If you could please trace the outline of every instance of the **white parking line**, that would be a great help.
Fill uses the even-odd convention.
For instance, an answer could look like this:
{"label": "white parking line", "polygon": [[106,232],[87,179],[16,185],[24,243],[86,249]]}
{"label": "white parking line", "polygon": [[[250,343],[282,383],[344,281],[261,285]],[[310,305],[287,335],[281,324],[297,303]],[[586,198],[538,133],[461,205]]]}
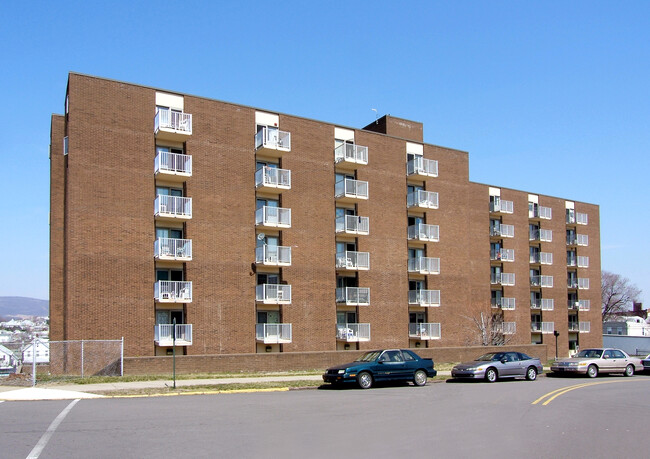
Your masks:
{"label": "white parking line", "polygon": [[67,415],[74,406],[81,399],[75,399],[54,419],[46,431],[32,450],[27,457],[27,459],[37,459],[40,455],[42,451],[59,425]]}

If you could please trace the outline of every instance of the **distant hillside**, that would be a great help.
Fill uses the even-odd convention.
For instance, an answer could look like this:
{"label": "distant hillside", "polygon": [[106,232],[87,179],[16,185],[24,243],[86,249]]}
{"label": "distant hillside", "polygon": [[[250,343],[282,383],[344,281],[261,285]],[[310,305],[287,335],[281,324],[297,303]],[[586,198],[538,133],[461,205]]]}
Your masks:
{"label": "distant hillside", "polygon": [[4,297],[0,297],[0,317],[10,318],[16,316],[24,315],[29,316],[49,316],[49,300],[44,300],[25,297],[16,297],[6,296]]}

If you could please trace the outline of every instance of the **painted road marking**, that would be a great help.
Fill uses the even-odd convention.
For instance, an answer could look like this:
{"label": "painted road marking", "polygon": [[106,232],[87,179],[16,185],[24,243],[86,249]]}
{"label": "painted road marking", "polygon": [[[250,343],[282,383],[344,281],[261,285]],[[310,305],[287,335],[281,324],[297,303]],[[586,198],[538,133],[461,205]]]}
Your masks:
{"label": "painted road marking", "polygon": [[80,399],[75,399],[54,419],[46,431],[32,450],[27,457],[27,459],[38,459],[45,446],[46,446],[54,432],[76,403],[80,401]]}
{"label": "painted road marking", "polygon": [[626,382],[637,381],[643,381],[641,380],[626,379],[622,380],[618,380],[595,382],[576,384],[576,385],[564,387],[550,392],[542,396],[530,404],[535,405],[539,403],[543,400],[547,398],[541,405],[546,406],[556,398],[569,392],[574,390],[597,385],[605,384]]}

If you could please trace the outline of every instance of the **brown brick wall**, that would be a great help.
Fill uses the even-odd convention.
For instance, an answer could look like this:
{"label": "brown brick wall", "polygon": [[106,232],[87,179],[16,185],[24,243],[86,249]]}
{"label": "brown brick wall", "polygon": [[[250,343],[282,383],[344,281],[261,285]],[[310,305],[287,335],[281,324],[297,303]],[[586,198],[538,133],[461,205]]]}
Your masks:
{"label": "brown brick wall", "polygon": [[65,186],[66,159],[63,153],[63,139],[65,135],[65,120],[63,116],[53,114],[51,124],[50,157],[50,266],[49,278],[50,332],[51,339],[56,340],[64,339],[64,260],[65,248],[64,244]]}

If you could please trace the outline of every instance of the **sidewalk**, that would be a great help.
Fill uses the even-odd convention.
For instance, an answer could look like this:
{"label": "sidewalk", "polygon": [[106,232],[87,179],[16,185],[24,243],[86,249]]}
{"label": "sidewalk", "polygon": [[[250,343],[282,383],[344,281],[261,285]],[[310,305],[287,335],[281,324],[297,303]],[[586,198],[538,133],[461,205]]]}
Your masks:
{"label": "sidewalk", "polygon": [[[49,384],[43,384],[32,387],[0,386],[0,400],[12,401],[21,400],[58,400],[84,398],[100,398],[104,396],[97,393],[109,391],[151,389],[166,389],[173,386],[173,380],[153,380],[149,381],[123,382],[90,384],[71,384],[67,385]],[[322,381],[322,376],[320,375],[243,377],[206,379],[185,379],[176,381],[176,387],[209,386],[216,386],[230,384],[240,384],[244,385],[265,382],[314,381]],[[451,371],[439,371],[438,375],[449,376]]]}

